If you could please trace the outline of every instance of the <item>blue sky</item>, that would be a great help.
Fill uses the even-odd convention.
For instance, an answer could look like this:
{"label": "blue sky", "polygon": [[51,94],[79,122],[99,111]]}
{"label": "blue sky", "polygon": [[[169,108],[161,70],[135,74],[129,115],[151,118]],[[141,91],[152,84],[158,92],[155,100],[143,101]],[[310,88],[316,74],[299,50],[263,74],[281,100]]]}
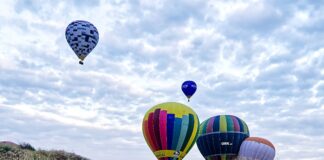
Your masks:
{"label": "blue sky", "polygon": [[[63,149],[74,152],[95,160],[120,159],[127,159],[131,158],[135,160],[154,159],[153,155],[147,146],[141,132],[141,123],[146,110],[159,103],[170,101],[180,102],[188,105],[195,110],[201,121],[218,114],[232,114],[238,116],[248,124],[251,135],[267,138],[274,143],[277,151],[276,160],[324,160],[324,152],[324,4],[319,1],[241,0],[209,0],[158,0],[154,1],[148,0],[81,0],[62,1],[40,0],[0,0],[0,118],[0,140],[9,140],[17,143],[28,142],[37,148],[50,149]],[[99,44],[87,58],[84,66],[80,66],[76,57],[65,40],[65,28],[70,22],[79,19],[90,21],[98,28],[100,36]],[[188,79],[196,81],[199,88],[189,104],[180,89],[181,83]],[[203,159],[195,145],[185,159]]]}

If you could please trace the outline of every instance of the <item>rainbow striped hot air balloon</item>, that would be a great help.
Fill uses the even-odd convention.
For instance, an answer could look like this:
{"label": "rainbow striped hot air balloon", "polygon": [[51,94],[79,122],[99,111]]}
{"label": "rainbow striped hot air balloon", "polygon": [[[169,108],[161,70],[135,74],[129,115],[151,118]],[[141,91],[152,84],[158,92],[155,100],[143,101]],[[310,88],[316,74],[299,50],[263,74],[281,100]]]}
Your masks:
{"label": "rainbow striped hot air balloon", "polygon": [[245,139],[242,144],[240,148],[238,159],[241,160],[273,160],[275,156],[275,148],[273,144],[269,141],[263,138],[257,137],[250,137],[246,139]]}
{"label": "rainbow striped hot air balloon", "polygon": [[199,120],[196,114],[192,109],[185,105],[180,103],[172,102],[168,102],[166,103],[158,104],[146,112],[143,122],[143,133],[146,141],[156,157],[160,160],[182,160],[192,147],[196,140],[197,134],[198,134]]}
{"label": "rainbow striped hot air balloon", "polygon": [[199,150],[206,160],[231,160],[236,158],[240,148],[240,146],[244,139],[249,136],[249,132],[248,127],[244,121],[237,117],[232,115],[221,115],[213,117],[206,120],[200,124],[198,137],[197,141],[197,145]]}

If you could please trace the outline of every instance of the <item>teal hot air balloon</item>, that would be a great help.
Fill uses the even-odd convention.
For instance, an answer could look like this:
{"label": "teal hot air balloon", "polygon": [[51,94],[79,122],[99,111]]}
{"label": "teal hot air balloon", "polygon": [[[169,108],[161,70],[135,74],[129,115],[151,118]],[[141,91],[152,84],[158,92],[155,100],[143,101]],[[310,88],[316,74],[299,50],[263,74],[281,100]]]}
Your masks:
{"label": "teal hot air balloon", "polygon": [[249,136],[249,132],[247,124],[244,121],[237,117],[232,115],[217,115],[219,116],[212,117],[206,120],[200,124],[198,137],[197,141],[197,145],[199,150],[206,160],[233,160],[236,158],[240,148],[241,143]]}

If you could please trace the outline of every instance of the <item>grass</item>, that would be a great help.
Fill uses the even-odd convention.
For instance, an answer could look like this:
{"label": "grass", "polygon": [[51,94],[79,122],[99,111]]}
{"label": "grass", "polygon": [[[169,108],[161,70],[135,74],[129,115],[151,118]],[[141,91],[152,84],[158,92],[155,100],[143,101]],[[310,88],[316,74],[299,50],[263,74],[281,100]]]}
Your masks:
{"label": "grass", "polygon": [[1,144],[0,142],[0,160],[90,160],[73,153],[66,152],[62,150],[52,150],[48,151],[39,149],[37,150],[29,144],[27,143],[23,143],[19,145],[14,146],[16,145]]}

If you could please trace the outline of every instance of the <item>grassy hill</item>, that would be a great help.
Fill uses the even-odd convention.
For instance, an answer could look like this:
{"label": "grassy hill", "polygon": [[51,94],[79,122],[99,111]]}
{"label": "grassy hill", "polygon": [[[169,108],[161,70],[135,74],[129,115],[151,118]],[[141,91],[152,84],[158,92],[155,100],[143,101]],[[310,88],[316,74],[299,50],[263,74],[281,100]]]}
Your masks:
{"label": "grassy hill", "polygon": [[88,159],[80,156],[73,153],[69,153],[62,150],[55,150],[47,151],[39,149],[39,150],[34,149],[30,144],[25,143],[18,145],[14,143],[10,142],[0,142],[0,160],[90,160]]}

